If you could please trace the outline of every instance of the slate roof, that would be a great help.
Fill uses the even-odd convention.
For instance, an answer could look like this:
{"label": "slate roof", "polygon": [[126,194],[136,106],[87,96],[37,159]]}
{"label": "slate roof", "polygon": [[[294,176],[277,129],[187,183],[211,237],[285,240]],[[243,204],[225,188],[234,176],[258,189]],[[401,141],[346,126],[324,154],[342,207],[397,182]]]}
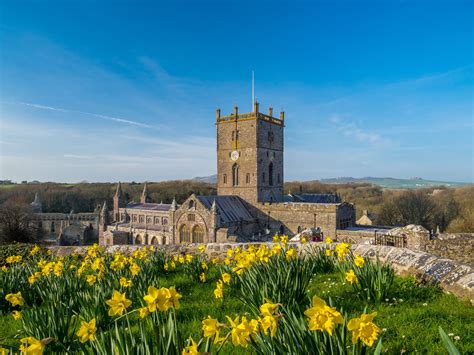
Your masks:
{"label": "slate roof", "polygon": [[206,208],[210,210],[212,206],[213,201],[215,201],[218,213],[224,223],[244,221],[254,221],[255,219],[251,214],[247,208],[244,201],[240,197],[236,196],[196,196],[199,200]]}
{"label": "slate roof", "polygon": [[154,211],[169,211],[171,204],[153,203],[139,203],[133,202],[135,203],[130,203],[125,207],[128,209],[138,209]]}
{"label": "slate roof", "polygon": [[284,202],[309,203],[341,203],[340,198],[336,195],[331,193],[327,194],[320,194],[304,193],[299,194],[289,194],[284,196]]}

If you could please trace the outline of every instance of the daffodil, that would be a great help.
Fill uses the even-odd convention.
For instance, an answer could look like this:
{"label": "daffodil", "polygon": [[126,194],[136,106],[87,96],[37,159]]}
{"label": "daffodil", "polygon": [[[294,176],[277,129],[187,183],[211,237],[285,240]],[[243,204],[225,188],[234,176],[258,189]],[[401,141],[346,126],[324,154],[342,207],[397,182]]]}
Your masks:
{"label": "daffodil", "polygon": [[7,294],[5,298],[6,300],[12,304],[12,306],[16,306],[17,305],[21,306],[24,304],[24,300],[20,292],[13,294]]}
{"label": "daffodil", "polygon": [[355,318],[350,320],[347,325],[348,329],[352,332],[352,343],[356,344],[359,338],[365,345],[371,347],[377,339],[381,331],[379,327],[372,322],[377,313],[374,312],[370,314],[362,314],[359,318]]}
{"label": "daffodil", "polygon": [[222,299],[223,297],[223,282],[220,280],[219,280],[216,285],[216,289],[214,291],[214,295],[216,299]]}
{"label": "daffodil", "polygon": [[97,278],[96,275],[88,275],[86,278],[86,282],[90,285],[92,286],[93,285],[97,282]]}
{"label": "daffodil", "polygon": [[32,256],[33,256],[40,252],[41,248],[39,246],[35,245],[31,250],[29,254]]}
{"label": "daffodil", "polygon": [[182,355],[198,355],[201,353],[198,351],[198,347],[195,341],[191,338],[189,340],[190,342],[191,343],[182,350]]}
{"label": "daffodil", "polygon": [[17,320],[21,318],[22,316],[21,312],[17,310],[13,310],[15,311],[12,311],[12,316],[14,320]]}
{"label": "daffodil", "polygon": [[363,257],[358,255],[358,256],[355,257],[354,262],[356,266],[360,268],[363,267],[364,263],[365,263],[365,259]]}
{"label": "daffodil", "polygon": [[303,236],[302,238],[301,236],[300,242],[303,244],[307,244],[308,243],[308,239],[307,238]]}
{"label": "daffodil", "polygon": [[330,237],[326,237],[325,242],[327,244],[332,244],[333,242],[333,241]]}
{"label": "daffodil", "polygon": [[326,331],[332,336],[333,331],[336,324],[343,324],[344,321],[342,315],[334,308],[327,306],[326,302],[315,295],[312,300],[312,307],[306,310],[304,313],[309,319],[309,329],[311,330]]}
{"label": "daffodil", "polygon": [[250,323],[244,315],[239,323],[239,315],[233,320],[227,316],[229,322],[232,329],[231,332],[231,337],[233,345],[238,345],[243,347],[247,347],[250,337],[253,333],[257,331],[258,327],[258,320],[251,320]]}
{"label": "daffodil", "polygon": [[180,309],[180,305],[179,301],[182,297],[182,295],[177,292],[175,288],[173,286],[168,289],[169,291],[170,297],[169,302],[172,304],[170,305],[176,309]]}
{"label": "daffodil", "polygon": [[225,284],[229,284],[231,280],[231,275],[227,273],[223,273],[222,276],[222,280]]}
{"label": "daffodil", "polygon": [[22,344],[24,350],[22,351],[26,354],[31,355],[39,355],[43,354],[44,349],[45,345],[42,341],[37,339],[33,337],[25,337],[20,340]]}
{"label": "daffodil", "polygon": [[274,235],[273,238],[273,243],[278,243],[280,240],[278,235]]}
{"label": "daffodil", "polygon": [[279,304],[275,304],[271,302],[267,302],[263,304],[259,307],[261,314],[264,316],[273,316],[278,308],[279,306]]}
{"label": "daffodil", "polygon": [[150,312],[148,308],[149,307],[143,307],[138,309],[139,313],[139,317],[143,319],[144,318],[148,315],[150,314]]}
{"label": "daffodil", "polygon": [[132,301],[126,298],[126,294],[124,293],[120,293],[119,291],[115,290],[114,289],[112,298],[106,301],[106,303],[110,308],[108,314],[111,316],[121,316],[132,303]]}
{"label": "daffodil", "polygon": [[119,280],[120,286],[125,287],[123,288],[127,288],[131,286],[132,284],[132,280],[128,279],[124,277],[121,277]]}
{"label": "daffodil", "polygon": [[186,262],[191,263],[193,259],[193,255],[191,254],[187,254],[185,258],[186,258]]}
{"label": "daffodil", "polygon": [[277,327],[277,320],[274,316],[270,315],[266,315],[266,316],[260,318],[259,321],[265,335],[268,335],[269,331],[271,329],[270,336],[273,337],[276,335]]}
{"label": "daffodil", "polygon": [[42,272],[35,272],[35,273],[29,276],[28,279],[29,284],[33,284],[40,279],[42,274],[40,273]]}
{"label": "daffodil", "polygon": [[291,248],[286,251],[286,259],[289,260],[293,259],[293,258],[297,257],[297,253],[295,249],[293,248]]}
{"label": "daffodil", "polygon": [[219,334],[221,326],[217,319],[214,319],[210,317],[212,316],[208,316],[208,318],[202,321],[202,329],[204,333],[204,337],[213,338],[215,343],[218,343],[220,339]]}
{"label": "daffodil", "polygon": [[206,282],[206,276],[204,272],[200,274],[199,278],[202,283]]}
{"label": "daffodil", "polygon": [[357,277],[352,269],[348,272],[346,273],[345,278],[350,284],[357,283],[358,281]]}
{"label": "daffodil", "polygon": [[329,257],[332,256],[333,252],[334,251],[330,249],[326,249],[325,251],[325,255]]}
{"label": "daffodil", "polygon": [[81,321],[81,325],[79,329],[76,334],[80,339],[81,343],[84,343],[88,341],[92,341],[95,340],[95,334],[97,330],[96,324],[96,320],[94,317],[92,320],[88,322],[84,321]]}
{"label": "daffodil", "polygon": [[205,253],[206,249],[206,245],[202,244],[198,247],[198,249],[200,253]]}
{"label": "daffodil", "polygon": [[162,312],[167,311],[170,307],[169,299],[171,298],[170,291],[166,288],[162,288],[158,289],[153,286],[148,286],[148,293],[143,298],[147,304],[148,310],[151,312],[155,312],[157,309]]}
{"label": "daffodil", "polygon": [[132,276],[136,276],[138,275],[140,271],[140,267],[135,263],[134,262],[131,266],[130,264],[130,271],[132,275]]}

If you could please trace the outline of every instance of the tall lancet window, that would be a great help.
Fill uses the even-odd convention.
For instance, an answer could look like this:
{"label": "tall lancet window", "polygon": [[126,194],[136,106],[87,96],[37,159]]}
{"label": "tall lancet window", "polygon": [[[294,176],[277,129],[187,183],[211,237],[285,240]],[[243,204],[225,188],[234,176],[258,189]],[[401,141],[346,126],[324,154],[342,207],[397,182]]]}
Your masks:
{"label": "tall lancet window", "polygon": [[269,178],[268,176],[269,181],[269,185],[272,186],[273,186],[273,163],[270,163],[269,166]]}
{"label": "tall lancet window", "polygon": [[234,164],[232,167],[232,185],[234,186],[238,186],[239,184],[239,168],[238,164]]}

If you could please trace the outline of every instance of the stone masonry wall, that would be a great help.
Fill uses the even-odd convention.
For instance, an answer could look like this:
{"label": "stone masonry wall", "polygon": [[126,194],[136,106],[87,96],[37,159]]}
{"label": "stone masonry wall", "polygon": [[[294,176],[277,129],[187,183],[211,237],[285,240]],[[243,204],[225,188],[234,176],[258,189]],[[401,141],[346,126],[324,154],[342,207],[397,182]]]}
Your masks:
{"label": "stone masonry wall", "polygon": [[[474,304],[474,267],[419,251],[415,251],[404,248],[399,248],[387,246],[352,244],[352,249],[355,254],[366,256],[372,258],[378,258],[383,262],[390,263],[399,275],[414,275],[419,279],[432,281],[439,284],[445,291],[450,292],[460,298],[466,298],[470,300],[471,304]],[[211,243],[206,245],[206,253],[213,258],[215,257],[224,258],[227,249],[239,247],[245,250],[251,243]],[[170,254],[191,253],[198,253],[198,244],[190,244],[186,245],[165,245],[159,247]],[[87,251],[87,247],[66,247],[54,246],[49,248],[57,255],[68,255],[74,252],[85,254]],[[114,246],[106,247],[106,252],[111,253],[120,251],[128,254],[140,246],[124,246],[116,245]],[[306,245],[289,243],[304,253],[323,246],[321,243],[311,243]]]}
{"label": "stone masonry wall", "polygon": [[447,258],[467,264],[474,265],[474,233],[458,233],[456,234],[440,234],[435,239],[428,241],[425,245],[425,251],[431,254]]}

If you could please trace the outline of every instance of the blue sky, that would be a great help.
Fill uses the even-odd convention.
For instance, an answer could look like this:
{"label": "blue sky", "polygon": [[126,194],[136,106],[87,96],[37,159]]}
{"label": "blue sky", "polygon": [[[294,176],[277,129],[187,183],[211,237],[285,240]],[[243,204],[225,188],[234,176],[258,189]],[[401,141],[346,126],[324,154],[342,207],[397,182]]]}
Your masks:
{"label": "blue sky", "polygon": [[386,176],[406,178],[417,176],[429,179],[469,182],[474,181],[473,56],[473,4],[468,1],[216,1],[100,1],[1,1],[0,6],[0,129],[0,178],[17,180],[66,181],[154,181],[210,175],[216,173],[214,120],[216,106],[228,114],[237,103],[241,112],[251,110],[251,69],[255,70],[257,98],[263,111],[271,104],[276,111],[284,108],[286,119],[285,146],[285,180],[314,179],[343,176]]}

